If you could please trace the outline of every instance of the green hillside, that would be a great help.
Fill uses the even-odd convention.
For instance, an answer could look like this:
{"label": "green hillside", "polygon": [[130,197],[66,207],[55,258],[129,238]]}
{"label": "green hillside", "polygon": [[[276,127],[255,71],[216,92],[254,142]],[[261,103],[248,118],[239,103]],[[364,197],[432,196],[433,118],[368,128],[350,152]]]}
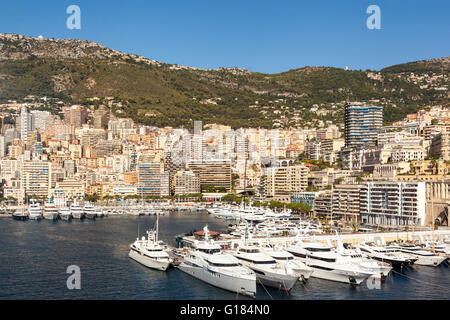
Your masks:
{"label": "green hillside", "polygon": [[[406,70],[444,74],[443,79],[435,85],[448,85],[448,60],[435,60],[431,63],[411,63],[385,68],[381,72],[367,71],[348,71],[336,68],[320,67],[307,67],[277,74],[265,74],[236,69],[205,70],[179,67],[162,63],[152,63],[140,57],[119,53],[96,44],[77,40],[39,40],[23,37],[19,39],[0,36],[0,102],[22,99],[28,95],[55,97],[71,103],[82,103],[92,97],[115,97],[123,102],[123,108],[116,115],[130,117],[139,122],[159,126],[191,126],[193,120],[228,124],[234,127],[245,126],[256,126],[271,127],[275,120],[283,116],[287,119],[286,125],[294,125],[291,120],[295,114],[300,114],[300,121],[309,121],[316,116],[308,111],[314,104],[325,109],[334,104],[339,104],[338,112],[319,119],[339,121],[342,116],[342,103],[346,101],[367,101],[375,99],[385,106],[385,122],[394,121],[430,103],[448,102],[448,92],[436,90],[432,87],[420,88],[421,83],[415,83],[403,74]],[[65,49],[69,43],[77,57],[72,57]],[[370,73],[380,75],[381,79],[369,77]]]}

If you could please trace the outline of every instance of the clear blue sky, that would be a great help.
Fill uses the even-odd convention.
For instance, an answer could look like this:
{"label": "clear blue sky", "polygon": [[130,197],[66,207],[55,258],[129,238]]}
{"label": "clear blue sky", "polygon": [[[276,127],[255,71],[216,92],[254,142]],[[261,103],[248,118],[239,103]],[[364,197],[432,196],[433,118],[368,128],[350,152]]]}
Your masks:
{"label": "clear blue sky", "polygon": [[[352,69],[379,69],[393,64],[439,57],[450,56],[450,0],[406,1],[318,0],[300,1],[207,0],[160,1],[146,0],[111,1],[95,0],[86,1],[46,0],[15,0],[2,2],[0,9],[0,32],[52,38],[71,38],[92,40],[114,49],[143,56],[163,62],[206,68],[229,67],[242,67],[253,71],[275,73],[305,66],[328,66],[343,67],[348,66]],[[82,30],[70,30],[66,28],[66,8],[72,4],[80,5],[82,15]],[[381,30],[369,30],[366,26],[367,15],[366,10],[371,3],[381,7]]]}

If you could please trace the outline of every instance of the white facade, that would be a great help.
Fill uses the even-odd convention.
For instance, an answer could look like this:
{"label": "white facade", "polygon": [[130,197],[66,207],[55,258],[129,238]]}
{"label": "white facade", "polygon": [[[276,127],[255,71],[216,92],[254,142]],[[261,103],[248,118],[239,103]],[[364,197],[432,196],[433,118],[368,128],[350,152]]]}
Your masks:
{"label": "white facade", "polygon": [[425,226],[426,195],[425,182],[368,182],[363,185],[360,195],[360,209],[361,221],[372,225],[407,226]]}

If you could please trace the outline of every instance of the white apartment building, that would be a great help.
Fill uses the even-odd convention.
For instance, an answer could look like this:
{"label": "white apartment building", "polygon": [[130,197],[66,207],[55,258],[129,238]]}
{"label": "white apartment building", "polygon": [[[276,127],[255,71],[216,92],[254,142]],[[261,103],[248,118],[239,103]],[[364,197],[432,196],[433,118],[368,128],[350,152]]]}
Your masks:
{"label": "white apartment building", "polygon": [[51,162],[47,161],[24,161],[22,164],[22,185],[25,191],[25,195],[29,196],[33,196],[48,197],[51,186]]}
{"label": "white apartment building", "polygon": [[407,162],[413,160],[424,160],[426,155],[426,151],[421,147],[399,147],[392,150],[391,157],[392,162],[396,163],[397,162]]}
{"label": "white apartment building", "polygon": [[283,195],[288,195],[293,192],[305,191],[308,186],[308,169],[305,165],[301,164],[299,165],[295,165],[284,167],[274,167],[264,168],[263,173],[263,178],[262,180],[265,197],[273,197]]}
{"label": "white apartment building", "polygon": [[361,221],[370,225],[389,226],[423,226],[425,225],[426,203],[426,195],[425,182],[368,182],[363,184],[360,195],[360,211]]}

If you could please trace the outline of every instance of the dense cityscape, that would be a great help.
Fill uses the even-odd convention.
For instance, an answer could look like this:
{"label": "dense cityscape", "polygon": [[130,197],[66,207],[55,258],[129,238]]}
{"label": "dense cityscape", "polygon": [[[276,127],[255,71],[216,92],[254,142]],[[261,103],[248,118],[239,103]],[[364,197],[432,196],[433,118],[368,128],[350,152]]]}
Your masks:
{"label": "dense cityscape", "polygon": [[[448,1],[437,4],[414,0],[407,4],[381,0],[371,5],[363,1],[287,1],[282,3],[201,1],[169,2],[35,1],[17,0],[3,4],[0,16],[0,301],[9,300],[16,316],[24,310],[35,312],[42,303],[18,309],[14,300],[48,300],[56,303],[45,308],[54,311],[58,300],[80,300],[62,311],[87,315],[83,301],[98,300],[98,311],[129,311],[120,300],[145,300],[145,310],[175,319],[256,317],[277,318],[284,312],[289,318],[307,309],[323,317],[328,311],[333,318],[340,311],[362,318],[373,309],[390,316],[396,310],[401,317],[419,310],[447,310],[437,302],[450,300],[450,93],[450,74]],[[409,300],[415,305],[397,304],[396,300]],[[433,304],[420,305],[418,300],[433,300]],[[345,300],[343,309],[332,300]]]}
{"label": "dense cityscape", "polygon": [[[346,103],[345,108],[345,124],[337,126],[330,121],[319,128],[266,129],[260,128],[240,128],[235,130],[228,126],[195,121],[193,130],[168,127],[161,128],[138,124],[127,118],[117,118],[108,110],[115,98],[100,100],[106,104],[93,103],[99,98],[92,98],[92,105],[66,105],[60,100],[29,96],[24,104],[13,101],[2,105],[2,123],[0,141],[1,198],[3,207],[20,207],[34,201],[43,203],[51,200],[58,207],[66,207],[75,200],[106,204],[134,201],[169,203],[191,203],[221,201],[240,203],[246,194],[255,205],[283,206],[301,203],[301,212],[317,218],[387,228],[430,227],[433,220],[436,225],[448,225],[448,212],[450,180],[450,110],[448,106],[433,106],[405,117],[389,126],[383,126],[383,108],[373,103]],[[59,115],[40,110],[43,103],[59,107]]]}

